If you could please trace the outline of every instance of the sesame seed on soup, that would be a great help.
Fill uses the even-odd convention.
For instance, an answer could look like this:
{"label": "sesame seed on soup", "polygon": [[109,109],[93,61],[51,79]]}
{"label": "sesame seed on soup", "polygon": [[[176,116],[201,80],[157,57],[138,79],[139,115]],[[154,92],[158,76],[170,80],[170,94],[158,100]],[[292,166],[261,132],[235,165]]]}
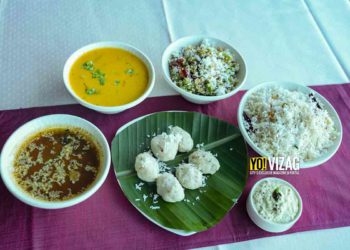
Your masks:
{"label": "sesame seed on soup", "polygon": [[91,135],[79,128],[70,127],[68,128],[50,128],[38,132],[23,143],[16,155],[14,165],[14,176],[19,186],[35,198],[51,201],[67,200],[76,196],[88,189],[95,180],[99,172],[101,163],[101,155],[99,145],[93,141]]}

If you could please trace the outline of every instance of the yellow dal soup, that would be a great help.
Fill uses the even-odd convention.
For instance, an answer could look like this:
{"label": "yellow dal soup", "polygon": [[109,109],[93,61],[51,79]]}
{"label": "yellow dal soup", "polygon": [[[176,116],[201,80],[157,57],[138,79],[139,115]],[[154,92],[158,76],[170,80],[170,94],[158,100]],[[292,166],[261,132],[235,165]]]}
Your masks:
{"label": "yellow dal soup", "polygon": [[144,63],[135,55],[125,50],[116,48],[100,48],[84,53],[73,65],[69,74],[69,81],[74,92],[81,98],[90,103],[101,106],[117,106],[129,103],[139,98],[147,89],[149,77],[147,69]]}

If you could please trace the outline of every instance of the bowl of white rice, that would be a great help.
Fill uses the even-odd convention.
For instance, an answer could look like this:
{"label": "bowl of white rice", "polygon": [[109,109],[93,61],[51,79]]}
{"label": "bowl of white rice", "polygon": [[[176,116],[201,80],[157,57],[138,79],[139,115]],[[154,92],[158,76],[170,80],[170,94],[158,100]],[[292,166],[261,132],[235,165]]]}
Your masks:
{"label": "bowl of white rice", "polygon": [[342,136],[342,127],[340,119],[336,111],[330,103],[321,95],[315,91],[303,85],[291,82],[267,82],[259,85],[251,89],[243,96],[238,109],[238,122],[240,130],[248,144],[259,154],[266,157],[299,157],[301,169],[320,165],[330,159],[336,152],[341,144]]}

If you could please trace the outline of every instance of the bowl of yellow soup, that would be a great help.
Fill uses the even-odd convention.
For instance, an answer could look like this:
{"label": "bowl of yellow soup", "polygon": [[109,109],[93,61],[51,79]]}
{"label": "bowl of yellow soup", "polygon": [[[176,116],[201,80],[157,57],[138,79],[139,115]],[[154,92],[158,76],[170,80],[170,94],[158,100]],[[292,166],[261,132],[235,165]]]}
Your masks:
{"label": "bowl of yellow soup", "polygon": [[65,85],[70,94],[81,104],[86,107],[106,114],[112,114],[121,112],[137,105],[149,96],[154,86],[155,77],[154,68],[150,60],[144,53],[132,46],[121,42],[99,42],[82,47],[71,55],[66,62],[63,71],[63,77]]}

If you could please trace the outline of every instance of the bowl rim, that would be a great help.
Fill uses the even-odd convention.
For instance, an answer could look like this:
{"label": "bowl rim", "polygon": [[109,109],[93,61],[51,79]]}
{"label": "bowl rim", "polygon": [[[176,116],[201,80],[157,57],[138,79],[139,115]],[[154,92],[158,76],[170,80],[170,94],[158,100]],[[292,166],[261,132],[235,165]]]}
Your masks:
{"label": "bowl rim", "polygon": [[[0,157],[0,174],[3,182],[9,192],[21,201],[31,206],[44,209],[57,209],[69,207],[75,205],[84,201],[93,195],[102,185],[105,181],[109,171],[111,163],[110,148],[106,138],[99,128],[87,120],[77,116],[65,114],[52,114],[38,117],[23,124],[14,131],[7,139],[2,149]],[[49,201],[36,198],[25,192],[15,181],[12,175],[4,169],[9,167],[2,164],[8,156],[3,153],[9,147],[12,139],[16,134],[30,126],[41,121],[42,120],[51,118],[53,117],[60,118],[61,121],[68,117],[84,123],[91,129],[82,128],[85,131],[91,134],[90,129],[97,133],[98,141],[100,145],[102,154],[104,154],[104,161],[101,166],[101,169],[97,177],[87,190],[70,199],[59,201]],[[54,123],[49,125],[45,125],[42,129],[46,128],[55,127]],[[30,132],[21,142],[22,143],[34,133]],[[80,128],[80,125],[70,124],[67,126]],[[58,126],[62,124],[56,122]]]}
{"label": "bowl rim", "polygon": [[[97,111],[106,112],[112,112],[118,110],[122,111],[128,109],[137,105],[149,96],[154,87],[155,83],[155,70],[153,65],[151,61],[147,55],[143,52],[137,48],[130,44],[118,41],[102,41],[88,44],[78,49],[71,54],[66,61],[63,68],[63,76],[64,84],[66,88],[73,98],[77,100],[81,104],[86,107]],[[97,105],[86,101],[76,94],[72,88],[70,83],[69,76],[70,71],[75,61],[80,58],[84,54],[95,49],[99,49],[101,48],[116,48],[125,50],[132,54],[142,61],[145,65],[147,69],[149,77],[148,82],[147,88],[141,96],[131,102],[122,105],[108,106]]]}
{"label": "bowl rim", "polygon": [[[302,199],[299,192],[297,190],[292,184],[285,180],[280,178],[272,177],[268,177],[258,180],[252,187],[248,197],[249,201],[251,205],[252,209],[257,216],[264,222],[274,226],[283,226],[292,225],[298,221],[302,214],[303,208],[303,204]],[[253,201],[253,196],[255,192],[255,190],[259,185],[261,183],[264,181],[270,181],[270,180],[286,184],[289,187],[293,190],[297,197],[299,203],[299,207],[298,212],[296,216],[292,221],[285,223],[279,223],[271,221],[262,217],[258,212],[255,206],[254,199]]]}
{"label": "bowl rim", "polygon": [[[199,100],[204,101],[215,101],[227,98],[238,92],[245,83],[248,75],[247,64],[241,52],[236,49],[236,47],[225,41],[220,39],[209,36],[199,35],[195,35],[191,36],[185,36],[178,39],[170,43],[163,52],[162,57],[162,69],[163,75],[167,82],[171,87],[182,95],[184,95],[190,98]],[[168,54],[171,55],[174,51],[172,47],[185,42],[189,40],[207,40],[222,43],[238,57],[242,60],[243,64],[243,68],[245,69],[245,73],[243,77],[241,82],[230,92],[223,95],[211,96],[207,96],[195,94],[189,92],[177,86],[171,79],[165,68],[166,63],[168,65],[168,61],[169,57],[165,56]],[[192,42],[191,44],[197,43]],[[240,64],[240,69],[242,66]]]}
{"label": "bowl rim", "polygon": [[327,154],[318,157],[310,161],[300,161],[300,168],[309,168],[318,166],[326,162],[333,157],[338,150],[340,146],[342,141],[343,133],[342,123],[340,118],[337,112],[330,102],[326,98],[316,91],[305,85],[293,82],[287,81],[270,81],[268,82],[263,82],[255,86],[247,91],[243,96],[240,101],[237,112],[237,119],[239,128],[244,138],[252,149],[260,155],[264,157],[272,157],[272,155],[266,151],[258,147],[252,140],[248,134],[243,124],[243,110],[249,96],[258,90],[264,88],[277,85],[283,88],[283,84],[293,85],[297,88],[301,88],[307,90],[311,93],[316,94],[320,100],[327,108],[333,112],[333,121],[337,121],[339,127],[335,125],[337,130],[339,130],[339,143],[333,145],[335,146],[334,151],[327,151]]}

